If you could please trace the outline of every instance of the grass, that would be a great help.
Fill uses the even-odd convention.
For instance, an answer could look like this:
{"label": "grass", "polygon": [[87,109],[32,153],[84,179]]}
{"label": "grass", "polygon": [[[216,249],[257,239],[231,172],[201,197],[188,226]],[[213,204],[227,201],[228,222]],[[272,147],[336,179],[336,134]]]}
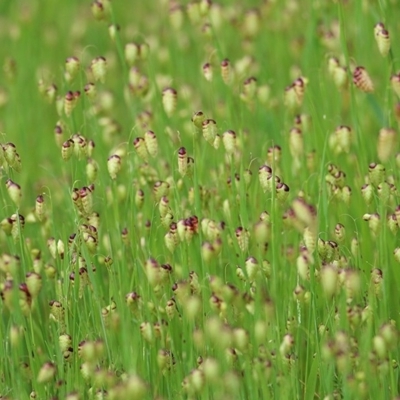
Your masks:
{"label": "grass", "polygon": [[[0,58],[4,66],[0,81],[1,176],[0,257],[1,294],[0,398],[64,399],[232,399],[336,399],[399,398],[398,304],[398,266],[399,180],[397,71],[398,13],[395,1],[364,2],[281,1],[215,2],[199,1],[176,3],[164,0],[134,4],[103,0],[92,3],[73,0],[67,2],[3,0],[0,5]],[[379,21],[388,30],[392,47],[385,57],[379,51],[373,29]],[[66,58],[78,67],[66,76]],[[355,67],[362,66],[361,78],[353,83]],[[212,66],[212,78],[203,72],[206,62]],[[126,44],[131,44],[131,61],[126,55]]]}

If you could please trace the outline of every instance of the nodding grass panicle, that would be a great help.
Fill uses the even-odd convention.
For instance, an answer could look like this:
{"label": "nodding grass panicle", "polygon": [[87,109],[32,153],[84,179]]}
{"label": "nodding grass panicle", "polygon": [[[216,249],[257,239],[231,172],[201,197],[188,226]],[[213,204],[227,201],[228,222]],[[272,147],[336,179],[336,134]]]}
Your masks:
{"label": "nodding grass panicle", "polygon": [[162,103],[164,110],[168,117],[171,117],[174,113],[176,109],[178,96],[177,91],[171,87],[168,87],[162,90]]}
{"label": "nodding grass panicle", "polygon": [[226,58],[223,60],[222,60],[220,64],[221,74],[222,79],[225,84],[228,85],[232,82],[233,78],[233,72],[230,60]]}
{"label": "nodding grass panicle", "polygon": [[399,72],[396,74],[392,75],[390,79],[391,85],[393,90],[397,96],[398,97],[400,97],[400,72]]}
{"label": "nodding grass panicle", "polygon": [[107,164],[108,171],[110,176],[112,180],[115,180],[117,176],[121,169],[122,164],[122,160],[120,156],[116,154],[112,154],[108,159]]}
{"label": "nodding grass panicle", "polygon": [[207,62],[208,63],[203,64],[202,69],[203,75],[206,80],[210,82],[213,80],[213,68],[211,64]]}
{"label": "nodding grass panicle", "polygon": [[148,159],[148,153],[145,141],[145,139],[141,137],[138,137],[134,139],[133,143],[135,150],[138,155],[143,161],[147,161]]}
{"label": "nodding grass panicle", "polygon": [[76,57],[68,57],[65,62],[65,75],[64,75],[67,82],[71,81],[75,78],[78,73],[80,69],[80,62],[78,58]]}
{"label": "nodding grass panicle", "polygon": [[182,177],[186,175],[188,162],[187,153],[185,147],[181,147],[178,151],[178,171]]}
{"label": "nodding grass panicle", "polygon": [[364,92],[369,93],[374,91],[374,85],[368,73],[365,68],[366,67],[361,66],[357,66],[354,70],[353,75],[353,82],[355,86],[359,89]]}
{"label": "nodding grass panicle", "polygon": [[90,66],[90,70],[92,74],[94,81],[99,81],[104,84],[105,80],[107,71],[107,62],[105,58],[101,56],[98,57],[94,58],[91,62]]}
{"label": "nodding grass panicle", "polygon": [[152,130],[147,130],[144,135],[145,144],[148,152],[149,153],[151,157],[155,158],[158,154],[158,143],[156,135]]}
{"label": "nodding grass panicle", "polygon": [[215,139],[217,134],[217,125],[215,120],[211,119],[207,119],[202,122],[202,131],[204,139],[210,144],[213,145]]}
{"label": "nodding grass panicle", "polygon": [[227,130],[229,131],[225,131],[222,135],[222,140],[225,150],[227,154],[231,155],[235,152],[237,147],[236,138],[236,133],[232,130]]}
{"label": "nodding grass panicle", "polygon": [[391,128],[383,128],[379,131],[377,151],[379,161],[383,163],[388,161],[395,151],[398,140],[396,131]]}
{"label": "nodding grass panicle", "polygon": [[374,29],[375,39],[377,43],[380,54],[384,57],[386,57],[389,53],[391,45],[389,31],[385,29],[385,27],[383,23],[379,23],[375,25]]}
{"label": "nodding grass panicle", "polygon": [[19,207],[21,202],[22,194],[20,185],[14,182],[10,179],[7,179],[6,184],[6,188],[9,195],[11,199],[17,207]]}

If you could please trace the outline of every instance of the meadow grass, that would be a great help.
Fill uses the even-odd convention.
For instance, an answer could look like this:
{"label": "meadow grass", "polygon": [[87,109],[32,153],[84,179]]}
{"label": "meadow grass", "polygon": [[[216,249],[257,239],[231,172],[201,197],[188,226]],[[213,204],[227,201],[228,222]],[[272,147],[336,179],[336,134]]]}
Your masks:
{"label": "meadow grass", "polygon": [[0,245],[1,251],[0,398],[5,399],[366,399],[394,399],[399,397],[398,349],[400,250],[397,237],[400,220],[398,135],[400,83],[398,72],[399,11],[395,1],[205,1],[99,1],[3,0],[0,4],[0,58],[4,68],[0,78],[1,184]]}

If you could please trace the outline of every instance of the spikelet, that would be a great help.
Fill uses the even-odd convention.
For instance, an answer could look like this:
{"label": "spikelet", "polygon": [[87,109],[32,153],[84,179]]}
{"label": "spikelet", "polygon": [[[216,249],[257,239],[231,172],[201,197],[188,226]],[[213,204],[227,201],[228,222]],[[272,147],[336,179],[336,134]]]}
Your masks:
{"label": "spikelet", "polygon": [[70,91],[68,91],[65,96],[64,99],[64,112],[67,117],[69,117],[71,114],[76,105],[77,97],[74,92]]}
{"label": "spikelet", "polygon": [[203,136],[206,141],[212,145],[213,145],[215,139],[217,134],[217,128],[216,121],[212,119],[207,119],[202,122],[202,130]]}
{"label": "spikelet", "polygon": [[383,23],[379,23],[375,25],[374,31],[375,35],[375,39],[377,43],[380,54],[385,58],[388,54],[390,50],[390,36]]}
{"label": "spikelet", "polygon": [[225,59],[221,62],[220,66],[221,70],[221,76],[224,83],[228,85],[232,80],[232,76],[233,74],[231,64],[229,60],[230,59]]}
{"label": "spikelet", "polygon": [[238,227],[235,231],[235,234],[239,247],[242,252],[247,252],[249,245],[249,243],[250,235],[248,230],[242,227]]}
{"label": "spikelet", "polygon": [[260,184],[264,192],[271,190],[271,185],[272,169],[267,165],[262,165],[259,169],[259,178]]}
{"label": "spikelet", "polygon": [[206,63],[202,66],[202,70],[204,78],[208,81],[211,82],[213,78],[213,69],[211,64],[210,63]]}
{"label": "spikelet", "polygon": [[107,162],[107,166],[110,177],[114,180],[117,176],[121,169],[121,158],[119,155],[115,154],[109,157]]}
{"label": "spikelet", "polygon": [[69,82],[73,80],[79,71],[80,67],[80,62],[78,58],[76,57],[69,57],[66,59],[65,66],[65,75],[64,75],[67,82]]}
{"label": "spikelet", "polygon": [[308,79],[300,77],[293,82],[290,86],[286,87],[285,92],[284,101],[286,106],[291,110],[295,109],[302,105],[304,97],[305,90]]}
{"label": "spikelet", "polygon": [[137,154],[143,161],[147,161],[148,159],[148,151],[146,146],[145,139],[141,137],[138,137],[134,139],[133,144]]}
{"label": "spikelet", "polygon": [[223,133],[222,137],[222,141],[225,148],[227,154],[231,154],[230,155],[234,153],[236,149],[236,133],[232,130],[228,130]]}
{"label": "spikelet", "polygon": [[400,72],[398,72],[398,73],[390,77],[392,78],[390,79],[392,88],[398,97],[400,97]]}
{"label": "spikelet", "polygon": [[17,207],[19,207],[21,202],[22,194],[20,185],[14,182],[10,179],[7,179],[6,184],[6,188],[9,195],[11,199]]}
{"label": "spikelet", "polygon": [[93,59],[90,65],[90,69],[92,73],[93,77],[95,81],[99,81],[102,83],[106,82],[105,81],[106,74],[107,70],[107,63],[105,58],[101,56],[94,59]]}
{"label": "spikelet", "polygon": [[136,43],[127,43],[125,46],[124,51],[125,59],[127,62],[129,66],[132,66],[139,57],[140,50],[140,46]]}
{"label": "spikelet", "polygon": [[166,88],[162,91],[162,102],[164,110],[168,117],[172,116],[176,109],[177,103],[177,91],[174,89],[170,87]]}
{"label": "spikelet", "polygon": [[145,132],[144,137],[145,143],[147,150],[151,157],[155,158],[157,156],[158,152],[158,143],[156,135],[153,131],[149,130]]}
{"label": "spikelet", "polygon": [[178,171],[181,175],[182,177],[186,175],[188,162],[187,153],[185,147],[181,147],[178,151]]}
{"label": "spikelet", "polygon": [[364,92],[369,93],[374,91],[374,86],[372,81],[369,75],[364,67],[360,66],[359,66],[357,67],[356,67],[353,73],[353,82],[357,88]]}
{"label": "spikelet", "polygon": [[390,128],[382,128],[379,133],[377,151],[379,161],[383,163],[389,160],[389,159],[393,154],[396,148],[397,140],[397,135],[395,130]]}

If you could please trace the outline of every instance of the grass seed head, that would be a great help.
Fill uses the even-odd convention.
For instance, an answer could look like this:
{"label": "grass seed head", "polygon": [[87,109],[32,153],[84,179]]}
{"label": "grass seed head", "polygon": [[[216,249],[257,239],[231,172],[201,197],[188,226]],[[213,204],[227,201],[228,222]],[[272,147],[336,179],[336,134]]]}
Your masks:
{"label": "grass seed head", "polygon": [[86,95],[90,100],[94,100],[96,98],[97,92],[96,85],[92,82],[88,82],[84,87],[84,92]]}
{"label": "grass seed head", "polygon": [[395,93],[399,98],[400,96],[400,72],[398,72],[398,73],[391,76],[390,80],[392,88]]}
{"label": "grass seed head", "polygon": [[62,149],[62,157],[64,161],[68,161],[71,157],[74,151],[74,141],[71,139],[69,139],[63,143],[62,146],[61,151]]}
{"label": "grass seed head", "polygon": [[213,80],[213,68],[211,64],[207,62],[208,63],[203,64],[202,69],[203,75],[206,80],[210,82]]}
{"label": "grass seed head", "polygon": [[67,82],[69,82],[73,80],[76,76],[80,69],[80,62],[78,58],[76,57],[68,57],[65,62],[65,75],[64,75]]}
{"label": "grass seed head", "polygon": [[176,90],[170,87],[166,87],[162,92],[162,102],[164,110],[168,117],[171,117],[174,113],[176,109],[178,96]]}
{"label": "grass seed head", "polygon": [[145,132],[144,137],[145,143],[147,150],[151,157],[155,158],[157,156],[158,152],[158,143],[157,138],[154,132],[150,130],[149,130]]}
{"label": "grass seed head", "polygon": [[369,93],[374,91],[374,85],[368,73],[365,68],[361,66],[357,66],[354,71],[353,74],[353,82],[355,86],[359,89],[364,92]]}
{"label": "grass seed head", "polygon": [[104,84],[107,71],[107,62],[105,58],[101,56],[99,56],[92,60],[90,66],[90,70],[92,74],[95,81],[99,81]]}
{"label": "grass seed head", "polygon": [[148,152],[144,138],[140,137],[138,137],[134,139],[133,144],[137,154],[143,161],[147,161],[148,159]]}
{"label": "grass seed head", "polygon": [[11,199],[17,207],[19,207],[21,202],[22,194],[20,185],[14,182],[10,179],[7,179],[6,184],[6,188],[9,195]]}
{"label": "grass seed head", "polygon": [[[233,72],[230,60],[226,58],[220,64],[220,69],[221,75],[223,82],[227,85],[229,85],[233,79]],[[204,65],[203,68],[204,70]]]}
{"label": "grass seed head", "polygon": [[47,383],[51,381],[54,377],[56,373],[56,365],[51,362],[47,362],[42,365],[40,369],[36,380],[39,384],[43,383]]}
{"label": "grass seed head", "polygon": [[203,136],[206,141],[212,145],[213,145],[215,139],[217,134],[217,125],[215,120],[211,119],[207,119],[202,122],[202,130]]}
{"label": "grass seed head", "polygon": [[37,273],[33,272],[28,272],[26,275],[26,284],[29,292],[33,299],[37,297],[42,287],[42,280],[41,276]]}
{"label": "grass seed head", "polygon": [[375,25],[374,29],[375,39],[377,43],[380,54],[384,57],[386,57],[389,53],[391,44],[390,41],[390,36],[388,30],[386,30],[384,25],[383,23],[379,23]]}
{"label": "grass seed head", "polygon": [[106,11],[106,7],[104,5],[102,0],[96,0],[91,3],[91,10],[92,14],[95,19],[100,21],[105,19],[107,15]]}
{"label": "grass seed head", "polygon": [[384,163],[388,161],[393,154],[396,148],[397,142],[397,135],[395,130],[390,128],[382,128],[379,132],[377,151],[378,157],[380,162]]}
{"label": "grass seed head", "polygon": [[115,180],[117,176],[121,169],[122,164],[122,160],[120,156],[116,154],[112,154],[108,159],[107,164],[108,171],[111,178],[111,179]]}

